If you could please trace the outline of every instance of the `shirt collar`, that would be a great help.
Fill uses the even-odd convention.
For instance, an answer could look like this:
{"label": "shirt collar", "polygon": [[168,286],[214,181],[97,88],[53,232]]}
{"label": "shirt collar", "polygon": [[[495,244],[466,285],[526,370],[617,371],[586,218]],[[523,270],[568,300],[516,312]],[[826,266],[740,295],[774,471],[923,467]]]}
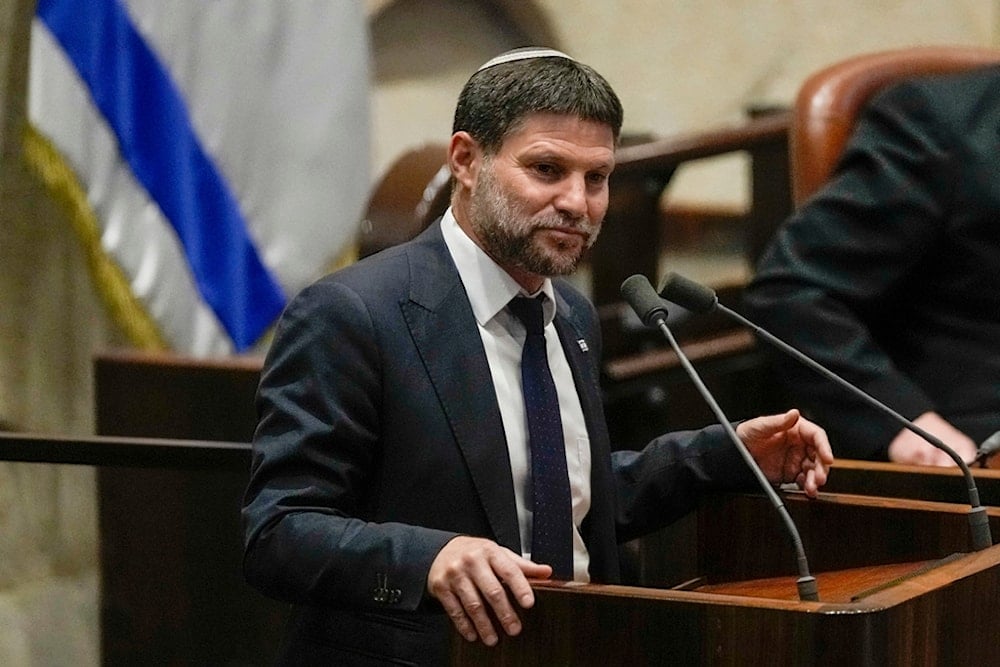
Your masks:
{"label": "shirt collar", "polygon": [[533,294],[527,294],[520,285],[466,234],[457,223],[450,207],[444,213],[441,223],[442,234],[466,291],[476,320],[482,327],[505,308],[508,302],[517,295],[535,296],[543,292],[548,299],[543,300],[544,323],[548,325],[554,318],[556,311],[553,285],[549,278],[545,278],[539,291]]}

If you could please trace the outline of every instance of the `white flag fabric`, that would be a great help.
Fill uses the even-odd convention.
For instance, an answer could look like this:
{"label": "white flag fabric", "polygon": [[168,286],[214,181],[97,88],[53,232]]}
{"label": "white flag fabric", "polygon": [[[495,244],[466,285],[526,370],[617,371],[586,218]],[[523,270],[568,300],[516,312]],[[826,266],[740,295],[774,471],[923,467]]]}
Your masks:
{"label": "white flag fabric", "polygon": [[101,292],[135,344],[202,356],[251,350],[274,322],[290,296],[317,277],[352,246],[369,189],[369,52],[363,5],[355,0],[39,0],[32,28],[28,101],[29,128],[24,149],[29,161],[67,210],[86,250]]}

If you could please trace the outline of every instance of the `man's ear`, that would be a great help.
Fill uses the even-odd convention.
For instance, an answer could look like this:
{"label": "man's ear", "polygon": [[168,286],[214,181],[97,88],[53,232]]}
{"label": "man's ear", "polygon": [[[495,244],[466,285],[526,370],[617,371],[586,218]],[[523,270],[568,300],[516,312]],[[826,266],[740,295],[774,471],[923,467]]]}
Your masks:
{"label": "man's ear", "polygon": [[466,131],[459,131],[452,135],[448,149],[448,164],[453,177],[461,186],[469,190],[473,190],[481,162],[482,150],[478,143]]}

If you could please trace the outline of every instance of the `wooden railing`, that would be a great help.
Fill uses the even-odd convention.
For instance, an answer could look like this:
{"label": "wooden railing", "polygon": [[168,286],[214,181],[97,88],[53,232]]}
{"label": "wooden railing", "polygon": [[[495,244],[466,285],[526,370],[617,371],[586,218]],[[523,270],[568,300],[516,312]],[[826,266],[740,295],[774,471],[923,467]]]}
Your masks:
{"label": "wooden railing", "polygon": [[0,460],[17,462],[82,465],[103,467],[157,468],[175,470],[211,470],[248,472],[250,463],[250,443],[153,438],[141,438],[102,436],[77,437],[0,431]]}

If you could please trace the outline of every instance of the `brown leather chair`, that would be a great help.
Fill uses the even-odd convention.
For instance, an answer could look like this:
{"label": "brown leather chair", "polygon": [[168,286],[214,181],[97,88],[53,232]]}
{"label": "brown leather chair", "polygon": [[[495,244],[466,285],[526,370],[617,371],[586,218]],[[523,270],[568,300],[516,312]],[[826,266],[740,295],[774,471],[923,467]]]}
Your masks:
{"label": "brown leather chair", "polygon": [[451,186],[447,163],[447,145],[431,143],[406,152],[394,162],[373,190],[358,238],[358,256],[361,258],[415,237],[431,222],[443,213],[449,204]]}
{"label": "brown leather chair", "polygon": [[871,97],[881,89],[902,79],[914,76],[949,73],[1000,62],[1000,49],[959,46],[921,46],[859,55],[824,68],[808,78],[801,87],[796,100],[790,132],[790,157],[794,206],[798,207],[829,178],[853,130],[857,115]]}

